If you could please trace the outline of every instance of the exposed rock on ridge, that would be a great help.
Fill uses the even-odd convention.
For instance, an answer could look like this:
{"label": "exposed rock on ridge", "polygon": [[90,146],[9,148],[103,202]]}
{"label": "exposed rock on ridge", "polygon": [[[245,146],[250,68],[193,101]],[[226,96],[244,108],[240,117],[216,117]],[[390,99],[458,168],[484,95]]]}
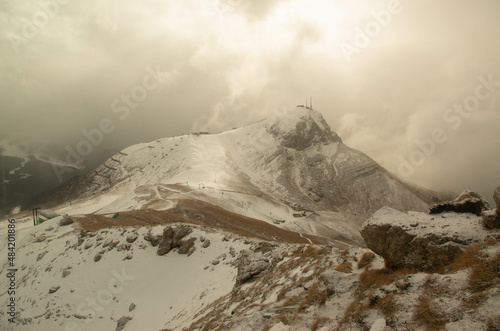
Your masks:
{"label": "exposed rock on ridge", "polygon": [[375,213],[362,227],[361,234],[369,248],[384,258],[389,266],[396,269],[407,268],[425,271],[432,271],[448,264],[469,245],[485,239],[492,234],[484,229],[479,217],[463,214],[449,213],[438,216],[429,215],[424,213],[414,212],[403,213],[388,207],[384,207]]}
{"label": "exposed rock on ridge", "polygon": [[467,213],[471,213],[480,216],[483,211],[490,209],[488,202],[478,193],[468,189],[462,193],[455,199],[451,201],[435,204],[430,207],[430,214],[437,214],[445,212]]}

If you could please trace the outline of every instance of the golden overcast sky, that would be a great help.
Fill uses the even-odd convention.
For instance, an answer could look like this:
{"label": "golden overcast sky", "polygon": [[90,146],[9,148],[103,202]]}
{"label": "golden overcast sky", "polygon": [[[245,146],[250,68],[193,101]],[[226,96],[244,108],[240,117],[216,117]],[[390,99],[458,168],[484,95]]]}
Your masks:
{"label": "golden overcast sky", "polygon": [[102,151],[116,151],[131,144],[199,130],[217,132],[253,122],[305,102],[306,97],[313,96],[314,106],[349,146],[363,151],[391,171],[425,187],[460,191],[466,188],[479,190],[489,198],[495,186],[500,183],[500,36],[500,0],[402,0],[398,1],[358,0],[176,0],[58,0],[5,0],[0,2],[0,137],[40,143],[55,143],[63,153],[66,146],[75,147],[85,137],[82,131],[92,132],[105,119],[104,126],[113,124],[113,132],[105,134],[102,142],[88,158],[102,157]]}

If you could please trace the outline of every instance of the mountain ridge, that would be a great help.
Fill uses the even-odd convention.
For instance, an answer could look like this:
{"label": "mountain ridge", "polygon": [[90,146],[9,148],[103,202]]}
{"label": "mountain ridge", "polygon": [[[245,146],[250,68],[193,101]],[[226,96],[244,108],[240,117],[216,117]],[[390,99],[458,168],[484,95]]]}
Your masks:
{"label": "mountain ridge", "polygon": [[401,211],[415,210],[422,211],[427,210],[428,204],[394,176],[366,155],[345,145],[337,134],[332,131],[320,112],[306,107],[298,107],[282,114],[236,129],[216,134],[201,134],[159,139],[155,141],[129,146],[110,158],[94,170],[63,185],[35,202],[40,205],[49,206],[67,213],[97,213],[106,214],[152,207],[161,210],[172,209],[180,198],[217,205],[231,212],[268,222],[291,231],[316,235],[321,232],[328,238],[348,237],[349,241],[362,242],[358,230],[363,221],[377,210],[386,205]]}

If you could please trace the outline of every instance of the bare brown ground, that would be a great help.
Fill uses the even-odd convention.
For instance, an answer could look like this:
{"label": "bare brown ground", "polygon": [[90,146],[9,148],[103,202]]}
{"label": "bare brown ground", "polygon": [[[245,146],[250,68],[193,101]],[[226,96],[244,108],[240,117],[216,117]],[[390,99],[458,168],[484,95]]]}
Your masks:
{"label": "bare brown ground", "polygon": [[186,200],[178,200],[176,207],[165,211],[161,211],[150,209],[139,210],[124,212],[120,212],[118,217],[115,219],[101,215],[91,214],[80,217],[73,217],[79,224],[82,230],[91,231],[97,231],[105,228],[119,226],[146,226],[163,224],[182,223],[187,223],[211,227],[247,237],[279,242],[308,244],[310,239],[312,243],[325,245],[330,243],[327,239],[311,235],[301,235],[297,233],[279,228],[266,222],[255,219],[230,212],[215,205],[197,200]]}

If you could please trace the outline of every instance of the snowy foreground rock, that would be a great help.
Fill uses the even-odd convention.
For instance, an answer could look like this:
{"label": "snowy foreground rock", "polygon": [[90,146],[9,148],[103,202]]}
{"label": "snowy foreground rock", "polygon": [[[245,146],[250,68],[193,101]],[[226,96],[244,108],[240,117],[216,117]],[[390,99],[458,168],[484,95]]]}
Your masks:
{"label": "snowy foreground rock", "polygon": [[492,210],[483,211],[482,216],[484,225],[488,228],[491,229],[500,228],[500,184],[495,190],[493,196],[493,198],[496,204],[496,209]]}
{"label": "snowy foreground rock", "polygon": [[378,211],[368,220],[363,225],[361,233],[368,247],[376,253],[382,256],[390,267],[397,268],[408,268],[417,270],[430,271],[448,264],[469,245],[482,241],[492,235],[483,227],[481,218],[472,214],[445,213],[440,215],[430,215],[419,212],[412,212],[404,213],[385,206]]}

